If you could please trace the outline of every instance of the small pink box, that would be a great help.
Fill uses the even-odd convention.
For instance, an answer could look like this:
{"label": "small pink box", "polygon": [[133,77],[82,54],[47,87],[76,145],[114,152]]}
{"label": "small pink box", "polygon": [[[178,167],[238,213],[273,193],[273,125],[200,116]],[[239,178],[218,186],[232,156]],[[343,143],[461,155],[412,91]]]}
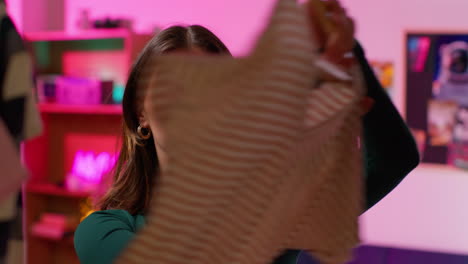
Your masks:
{"label": "small pink box", "polygon": [[32,229],[32,234],[38,237],[41,237],[54,240],[61,240],[63,237],[65,233],[65,226],[63,225],[57,225],[48,223],[44,223],[41,222],[33,224]]}
{"label": "small pink box", "polygon": [[100,81],[91,79],[80,78],[66,77],[57,77],[56,96],[56,102],[60,104],[71,104],[75,105],[79,104],[86,105],[95,105],[101,103],[101,85]]}
{"label": "small pink box", "polygon": [[45,213],[41,215],[41,223],[48,224],[56,226],[61,226],[66,227],[67,223],[67,217],[63,215],[59,214],[47,213]]}

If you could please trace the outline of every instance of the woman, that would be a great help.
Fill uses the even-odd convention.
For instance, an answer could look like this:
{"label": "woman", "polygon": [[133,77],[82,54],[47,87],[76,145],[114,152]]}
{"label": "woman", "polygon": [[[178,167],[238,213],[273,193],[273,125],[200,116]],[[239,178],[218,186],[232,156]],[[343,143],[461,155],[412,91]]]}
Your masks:
{"label": "woman", "polygon": [[[198,26],[182,27],[177,26],[167,29],[151,40],[138,59],[130,74],[123,102],[124,119],[123,144],[116,169],[115,178],[112,188],[100,203],[100,211],[92,214],[81,223],[75,234],[75,247],[81,263],[110,263],[115,259],[144,224],[144,216],[149,206],[153,184],[157,184],[155,175],[166,165],[164,146],[164,132],[155,124],[150,124],[146,118],[144,103],[136,100],[136,90],[139,85],[138,81],[148,59],[151,55],[178,51],[194,53],[206,53],[230,56],[229,52],[225,45],[213,34],[203,27]],[[378,83],[364,59],[362,51],[358,48],[355,55],[363,61],[363,70],[369,85],[369,96],[375,100],[374,107],[365,118],[365,135],[368,185],[371,190],[367,195],[369,208],[391,190],[418,163],[418,156],[414,142],[404,123]],[[290,250],[274,262],[278,264],[297,263],[300,250]],[[389,140],[390,131],[386,130],[389,126],[392,130],[391,135],[393,139],[398,139],[400,144],[395,144]],[[150,144],[152,138],[155,144]],[[381,124],[384,120],[388,124]]]}

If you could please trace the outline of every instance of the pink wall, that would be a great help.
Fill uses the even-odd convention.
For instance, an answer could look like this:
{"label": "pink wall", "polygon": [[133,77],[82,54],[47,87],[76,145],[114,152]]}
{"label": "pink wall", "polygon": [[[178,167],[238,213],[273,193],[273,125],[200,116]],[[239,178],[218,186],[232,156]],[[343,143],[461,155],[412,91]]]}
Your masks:
{"label": "pink wall", "polygon": [[467,193],[468,187],[468,172],[461,170],[438,165],[422,165],[407,177],[398,188],[364,215],[361,219],[361,237],[364,243],[368,244],[399,247],[431,251],[452,253],[468,255],[468,212],[467,207],[468,197]]}
{"label": "pink wall", "polygon": [[66,0],[7,0],[9,13],[13,19],[17,27],[20,32],[32,32],[48,30],[63,30],[64,26],[64,4],[66,4]]}
{"label": "pink wall", "polygon": [[82,9],[89,8],[91,18],[102,17],[108,15],[134,18],[135,27],[137,31],[151,31],[155,26],[164,27],[177,23],[188,24],[200,24],[206,26],[216,33],[228,46],[234,54],[243,54],[247,50],[259,29],[261,28],[270,9],[272,4],[272,0],[257,0],[253,1],[249,0],[226,1],[212,0],[173,0],[169,1],[161,0],[132,0],[130,5],[128,0],[68,0],[66,7],[67,15],[66,28],[70,30],[76,27],[76,22]]}

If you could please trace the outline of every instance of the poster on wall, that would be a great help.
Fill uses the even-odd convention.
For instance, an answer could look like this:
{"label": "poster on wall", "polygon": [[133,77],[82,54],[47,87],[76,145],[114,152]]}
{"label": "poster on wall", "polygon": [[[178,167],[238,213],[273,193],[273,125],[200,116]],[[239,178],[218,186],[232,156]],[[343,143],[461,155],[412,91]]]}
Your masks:
{"label": "poster on wall", "polygon": [[407,122],[411,129],[425,134],[425,137],[416,137],[423,142],[416,142],[425,146],[422,155],[424,162],[449,164],[468,169],[468,33],[432,32],[415,32],[407,32],[405,49],[406,61],[406,111]]}

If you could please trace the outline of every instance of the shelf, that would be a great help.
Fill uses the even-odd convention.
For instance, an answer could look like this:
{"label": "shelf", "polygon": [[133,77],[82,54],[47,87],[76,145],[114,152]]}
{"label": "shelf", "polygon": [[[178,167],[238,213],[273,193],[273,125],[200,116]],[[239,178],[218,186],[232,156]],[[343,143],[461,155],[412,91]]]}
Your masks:
{"label": "shelf", "polygon": [[32,183],[26,185],[26,190],[28,193],[41,194],[51,196],[67,197],[74,198],[86,198],[92,195],[88,192],[80,191],[70,191],[65,189],[65,188],[49,183]]}
{"label": "shelf", "polygon": [[122,109],[121,105],[68,105],[49,103],[40,103],[39,108],[42,113],[71,114],[90,114],[113,115],[122,115]]}
{"label": "shelf", "polygon": [[125,29],[102,29],[98,30],[85,30],[73,32],[53,31],[35,32],[25,33],[25,38],[29,41],[65,41],[84,40],[107,39],[111,39],[128,38],[132,34],[129,30]]}
{"label": "shelf", "polygon": [[61,239],[56,239],[50,238],[43,236],[32,234],[31,236],[38,239],[42,240],[43,242],[58,243],[65,245],[69,245],[73,246],[74,245],[74,241],[73,236],[66,236]]}

